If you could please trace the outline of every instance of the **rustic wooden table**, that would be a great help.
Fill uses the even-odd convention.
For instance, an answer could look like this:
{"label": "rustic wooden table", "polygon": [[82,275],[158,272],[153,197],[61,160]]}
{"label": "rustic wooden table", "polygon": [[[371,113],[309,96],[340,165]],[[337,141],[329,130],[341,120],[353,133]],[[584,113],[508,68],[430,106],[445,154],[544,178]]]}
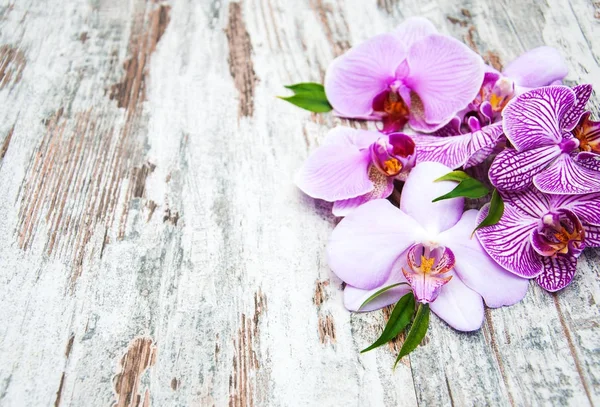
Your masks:
{"label": "rustic wooden table", "polygon": [[[286,406],[591,405],[600,403],[599,251],[584,251],[574,283],[558,295],[551,295],[532,285],[525,300],[514,307],[487,312],[483,330],[472,334],[457,333],[435,317],[423,345],[392,372],[398,343],[364,355],[357,353],[377,337],[388,311],[352,315],[342,307],[341,281],[332,274],[324,259],[325,242],[335,223],[328,205],[303,197],[292,183],[293,173],[339,118],[307,113],[275,98],[287,83],[322,80],[327,64],[346,49],[375,34],[392,29],[408,15],[428,16],[442,31],[463,40],[497,68],[529,49],[546,43],[561,50],[570,65],[569,83],[588,82],[600,90],[600,2],[588,0],[519,1],[376,0],[245,0],[241,1],[1,0],[0,11],[0,406],[119,406],[258,405]],[[593,96],[593,110],[597,116],[599,97]]]}

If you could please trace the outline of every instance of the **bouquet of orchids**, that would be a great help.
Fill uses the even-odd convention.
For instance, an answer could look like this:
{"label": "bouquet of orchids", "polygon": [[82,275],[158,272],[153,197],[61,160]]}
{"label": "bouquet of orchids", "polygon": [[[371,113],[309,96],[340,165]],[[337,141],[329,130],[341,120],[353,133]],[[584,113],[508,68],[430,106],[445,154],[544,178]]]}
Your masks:
{"label": "bouquet of orchids", "polygon": [[[484,303],[492,308],[515,304],[526,295],[529,278],[551,293],[565,288],[574,278],[578,257],[585,247],[600,247],[600,122],[591,121],[586,106],[592,90],[590,85],[563,86],[561,82],[568,72],[564,61],[555,48],[543,47],[529,51],[500,72],[484,64],[480,56],[459,41],[439,34],[429,20],[411,17],[390,34],[379,35],[347,51],[328,66],[324,84],[304,83],[288,86],[295,94],[283,99],[314,112],[332,111],[340,117],[378,121],[378,132],[342,127],[333,128],[299,171],[295,180],[300,190],[314,198],[333,202],[333,215],[344,217],[333,231],[327,247],[328,264],[336,275],[345,282],[344,303],[350,311],[369,311],[396,304],[381,337],[364,351],[380,346],[408,328],[405,340],[396,362],[416,348],[427,331],[430,310],[458,331],[479,330],[484,316]],[[465,210],[465,198],[485,202],[482,208]],[[396,188],[401,194],[398,207],[387,200]],[[408,124],[413,132],[401,133]]]}

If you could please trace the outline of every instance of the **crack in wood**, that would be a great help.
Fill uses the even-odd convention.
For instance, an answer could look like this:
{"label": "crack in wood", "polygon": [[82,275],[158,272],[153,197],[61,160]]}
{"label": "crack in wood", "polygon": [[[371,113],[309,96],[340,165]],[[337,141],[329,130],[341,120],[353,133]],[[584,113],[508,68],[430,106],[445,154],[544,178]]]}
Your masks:
{"label": "crack in wood", "polygon": [[255,307],[253,318],[248,318],[245,313],[241,313],[241,326],[238,330],[237,336],[233,341],[234,352],[233,361],[233,371],[229,378],[229,407],[254,406],[257,389],[256,382],[256,373],[260,368],[260,364],[255,350],[260,346],[259,339],[259,323],[260,317],[266,310],[266,296],[259,290],[255,293],[254,300]]}
{"label": "crack in wood", "polygon": [[566,321],[560,305],[557,293],[551,293],[554,303],[564,335],[567,341],[569,349],[575,365],[578,374],[586,395],[592,407],[594,405],[594,401],[588,384],[585,379],[584,370],[582,366],[576,351],[571,332]]}
{"label": "crack in wood", "polygon": [[19,49],[6,44],[1,46],[0,47],[0,89],[2,89],[10,84],[17,84],[22,78],[23,72],[26,65],[26,59],[24,53]]}
{"label": "crack in wood", "polygon": [[120,361],[120,370],[114,377],[114,390],[116,401],[112,407],[129,407],[150,406],[149,398],[150,394],[149,389],[145,389],[144,394],[143,401],[140,393],[141,379],[145,372],[155,364],[158,350],[152,338],[148,337],[137,337],[132,340]]}
{"label": "crack in wood", "polygon": [[4,160],[3,159],[7,151],[13,135],[15,127],[15,123],[9,130],[6,137],[5,138],[0,147],[0,160]]}
{"label": "crack in wood", "polygon": [[254,109],[254,91],[257,80],[252,61],[252,44],[244,22],[240,3],[234,2],[229,4],[229,19],[225,32],[227,37],[229,50],[229,57],[228,59],[231,77],[233,78],[235,87],[238,91],[239,95],[238,118],[245,116],[252,116]]}
{"label": "crack in wood", "polygon": [[510,405],[514,407],[515,403],[514,398],[512,394],[501,353],[500,352],[496,339],[496,334],[495,330],[491,316],[491,311],[489,308],[485,308],[485,318],[489,332],[488,342],[493,351],[494,357],[498,365],[499,370],[504,384],[509,401]]}

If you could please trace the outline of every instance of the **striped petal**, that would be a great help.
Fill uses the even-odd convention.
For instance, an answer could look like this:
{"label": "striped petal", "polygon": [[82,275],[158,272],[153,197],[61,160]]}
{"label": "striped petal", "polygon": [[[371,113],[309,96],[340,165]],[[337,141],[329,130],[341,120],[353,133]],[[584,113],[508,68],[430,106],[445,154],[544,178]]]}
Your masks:
{"label": "striped petal", "polygon": [[532,184],[534,176],[546,168],[557,157],[562,153],[558,146],[544,146],[537,148],[520,152],[513,149],[506,149],[498,154],[490,167],[489,174],[490,181],[497,189],[508,191],[519,191],[528,187]]}
{"label": "striped petal", "polygon": [[592,85],[588,84],[584,84],[582,85],[578,85],[572,88],[576,96],[576,101],[572,108],[568,111],[562,119],[560,125],[563,130],[571,131],[578,123],[585,111],[585,107],[591,95],[592,91]]}
{"label": "striped petal", "polygon": [[417,158],[418,162],[422,162],[429,161],[441,163],[450,168],[455,169],[461,167],[466,162],[469,157],[469,147],[471,140],[471,134],[460,135],[447,137],[429,136],[425,136],[421,135],[413,137],[416,145]]}
{"label": "striped petal", "polygon": [[[507,270],[519,276],[526,278],[535,277],[541,273],[543,269],[541,258],[533,249],[530,240],[531,233],[537,227],[538,218],[529,216],[507,204],[501,219],[497,224],[477,230],[476,235],[484,249],[496,262]],[[477,219],[477,225],[488,215],[489,203],[481,209]]]}
{"label": "striped petal", "polygon": [[550,201],[552,208],[562,208],[570,210],[580,218],[582,222],[595,225],[600,225],[600,193],[593,193],[595,194],[575,195],[550,195]]}
{"label": "striped petal", "polygon": [[412,136],[417,146],[417,159],[420,161],[429,161],[438,162],[447,166],[453,169],[463,166],[466,168],[476,165],[484,161],[495,148],[499,139],[503,132],[501,124],[497,123],[483,128],[483,129],[468,134],[445,137],[431,136]]}
{"label": "striped petal", "polygon": [[549,200],[551,196],[543,194],[543,193],[533,186],[518,192],[503,192],[501,193],[504,203],[512,205],[513,207],[522,211],[528,215],[535,218],[540,218],[549,212],[551,207],[561,207],[550,203],[555,201]]}
{"label": "striped petal", "polygon": [[584,224],[585,234],[585,247],[600,247],[600,226],[596,225]]}
{"label": "striped petal", "polygon": [[580,165],[568,154],[561,154],[550,166],[534,176],[533,180],[534,184],[540,191],[550,194],[564,194],[568,195],[600,192],[600,172],[589,169]]}
{"label": "striped petal", "polygon": [[544,146],[548,146],[560,143],[562,139],[561,122],[565,116],[572,108],[576,101],[575,92],[566,86],[549,86],[529,91],[515,98],[508,103],[503,112],[503,124],[505,135],[518,151],[522,151]]}
{"label": "striped petal", "polygon": [[485,127],[478,131],[471,133],[471,141],[469,147],[469,157],[463,166],[466,168],[480,164],[492,153],[497,145],[500,138],[503,134],[503,129],[501,123],[496,123]]}
{"label": "striped petal", "polygon": [[558,256],[554,257],[543,257],[543,272],[536,278],[536,282],[543,288],[548,291],[553,292],[557,291],[567,286],[572,280],[576,272],[577,260],[576,256]]}

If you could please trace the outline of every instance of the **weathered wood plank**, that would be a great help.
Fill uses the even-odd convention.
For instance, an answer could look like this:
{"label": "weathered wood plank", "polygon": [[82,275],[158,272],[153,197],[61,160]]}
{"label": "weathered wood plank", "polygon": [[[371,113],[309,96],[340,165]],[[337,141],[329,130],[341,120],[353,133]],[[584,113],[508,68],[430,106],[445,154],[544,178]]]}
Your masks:
{"label": "weathered wood plank", "polygon": [[[49,4],[23,1],[0,4],[0,211],[0,402],[4,405],[397,405],[583,405],[599,403],[600,381],[598,252],[585,251],[574,285],[555,297],[533,286],[524,302],[511,308],[489,311],[482,332],[460,335],[435,317],[424,345],[392,371],[397,344],[361,356],[357,353],[379,334],[386,312],[350,315],[341,304],[341,283],[325,264],[324,246],[335,221],[328,205],[303,197],[292,184],[293,172],[334,124],[368,125],[308,114],[275,99],[284,84],[305,80],[322,81],[328,62],[352,45],[395,27],[405,16],[422,15],[434,21],[441,31],[459,37],[498,68],[528,49],[545,43],[559,48],[570,63],[569,81],[600,85],[597,4],[580,0],[549,2],[408,0],[363,1],[311,0],[292,3],[282,0],[128,2],[74,0]],[[593,97],[594,112],[598,114],[599,98]]]}

